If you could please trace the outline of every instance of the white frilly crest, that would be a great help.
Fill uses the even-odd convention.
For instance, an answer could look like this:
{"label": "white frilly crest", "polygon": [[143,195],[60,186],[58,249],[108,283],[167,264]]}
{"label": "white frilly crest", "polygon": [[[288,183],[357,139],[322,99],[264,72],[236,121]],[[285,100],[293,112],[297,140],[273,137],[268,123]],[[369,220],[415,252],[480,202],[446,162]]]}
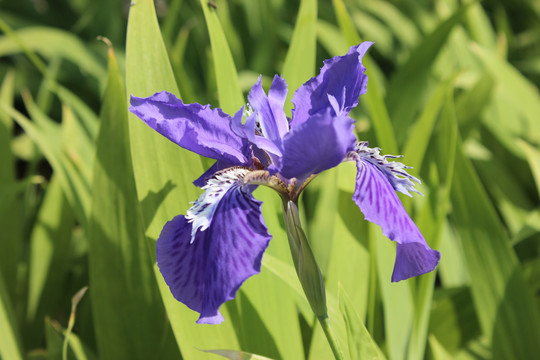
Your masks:
{"label": "white frilly crest", "polygon": [[210,225],[213,217],[220,201],[227,192],[234,189],[241,188],[244,184],[243,180],[246,174],[252,170],[242,167],[232,167],[221,171],[217,172],[207,180],[206,185],[201,188],[205,191],[193,204],[193,205],[187,212],[186,219],[193,224],[190,243],[194,243],[196,232],[206,230]]}

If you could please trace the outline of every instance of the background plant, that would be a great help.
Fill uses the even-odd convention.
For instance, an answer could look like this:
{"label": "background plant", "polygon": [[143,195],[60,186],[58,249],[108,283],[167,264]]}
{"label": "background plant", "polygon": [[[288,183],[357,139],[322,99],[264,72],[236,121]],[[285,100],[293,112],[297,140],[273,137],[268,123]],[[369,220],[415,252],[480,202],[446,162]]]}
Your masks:
{"label": "background plant", "polygon": [[[79,359],[218,358],[198,350],[232,349],[274,358],[330,359],[331,352],[296,279],[281,218],[279,198],[262,188],[254,194],[264,202],[264,216],[273,238],[260,275],[243,286],[237,298],[225,307],[227,321],[219,326],[196,326],[196,315],[173,299],[156,271],[154,245],[161,226],[197,198],[199,190],[190,184],[210,162],[167,143],[127,112],[127,95],[148,96],[161,89],[175,92],[187,102],[210,103],[232,113],[245,102],[245,94],[260,73],[267,82],[280,72],[292,90],[316,73],[325,58],[345,53],[349,46],[364,40],[376,41],[365,64],[370,78],[368,90],[354,114],[359,137],[391,154],[404,154],[412,173],[422,179],[424,197],[402,199],[432,247],[443,253],[438,273],[396,284],[389,283],[395,248],[375,227],[368,226],[351,200],[355,168],[344,164],[316,179],[301,200],[307,233],[325,279],[330,314],[341,344],[350,358],[430,359],[471,358],[527,359],[539,353],[540,225],[540,47],[540,8],[535,0],[478,2],[453,0],[415,1],[216,0],[217,10],[203,0],[139,1],[131,5],[123,1],[0,1],[0,78],[0,335],[1,359],[60,358],[67,337],[67,357]],[[78,304],[72,334],[66,337],[73,294],[85,286],[89,288]],[[95,37],[106,36],[114,46],[114,52]]]}

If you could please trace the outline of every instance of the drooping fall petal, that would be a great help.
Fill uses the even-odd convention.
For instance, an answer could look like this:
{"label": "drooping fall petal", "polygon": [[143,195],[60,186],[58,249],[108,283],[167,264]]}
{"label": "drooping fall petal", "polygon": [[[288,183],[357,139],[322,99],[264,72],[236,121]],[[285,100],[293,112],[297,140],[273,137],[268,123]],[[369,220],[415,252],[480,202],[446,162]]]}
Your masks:
{"label": "drooping fall petal", "polygon": [[440,253],[430,248],[416,225],[411,219],[404,208],[391,184],[383,173],[376,165],[358,158],[357,163],[357,174],[355,191],[353,195],[353,199],[364,215],[366,220],[370,221],[380,226],[384,235],[397,243],[396,260],[392,278],[393,282],[424,274],[435,269],[440,259]]}
{"label": "drooping fall petal", "polygon": [[[198,323],[218,324],[224,320],[218,309],[224,302],[233,299],[239,287],[251,276],[260,272],[262,256],[271,238],[263,221],[260,201],[254,199],[248,186],[242,186],[240,180],[236,185],[227,187],[217,203],[211,203],[206,206],[215,206],[208,226],[205,230],[198,229],[192,238],[194,222],[185,216],[179,215],[165,225],[157,242],[157,263],[164,278],[175,298],[201,314]],[[228,181],[229,178],[220,180]],[[214,188],[212,194],[216,193]]]}

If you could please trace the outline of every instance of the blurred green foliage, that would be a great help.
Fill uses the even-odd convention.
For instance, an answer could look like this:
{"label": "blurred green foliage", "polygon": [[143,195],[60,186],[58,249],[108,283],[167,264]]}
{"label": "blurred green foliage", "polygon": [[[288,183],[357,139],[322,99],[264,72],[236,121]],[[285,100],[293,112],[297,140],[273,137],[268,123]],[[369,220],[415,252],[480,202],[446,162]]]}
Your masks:
{"label": "blurred green foliage", "polygon": [[[355,169],[346,163],[321,175],[311,184],[300,202],[308,237],[325,279],[330,317],[347,358],[432,359],[531,359],[540,353],[540,33],[540,2],[533,0],[496,0],[479,2],[464,0],[301,0],[214,0],[215,8],[204,0],[137,0],[133,2],[114,0],[0,0],[0,353],[0,359],[62,359],[62,344],[68,346],[67,359],[217,358],[217,354],[231,358],[328,359],[332,356],[322,331],[312,315],[292,266],[278,198],[265,188],[254,193],[264,202],[264,218],[274,238],[264,259],[262,272],[244,285],[235,300],[223,307],[226,322],[218,326],[196,326],[196,314],[172,298],[155,265],[155,241],[164,223],[187,208],[200,192],[190,183],[211,163],[162,139],[127,112],[128,95],[146,96],[165,89],[180,95],[185,102],[208,103],[235,112],[260,73],[266,86],[275,73],[283,74],[289,85],[289,95],[320,68],[324,59],[345,53],[348,47],[364,39],[376,42],[365,61],[369,77],[368,91],[352,115],[357,121],[358,137],[382,148],[384,153],[404,154],[412,174],[422,179],[422,197],[401,199],[432,247],[443,253],[438,272],[395,284],[389,282],[396,248],[376,227],[367,224],[352,201]],[[86,285],[89,290],[77,307],[73,332],[66,338],[73,294]],[[97,36],[104,36],[113,44],[110,50]]]}

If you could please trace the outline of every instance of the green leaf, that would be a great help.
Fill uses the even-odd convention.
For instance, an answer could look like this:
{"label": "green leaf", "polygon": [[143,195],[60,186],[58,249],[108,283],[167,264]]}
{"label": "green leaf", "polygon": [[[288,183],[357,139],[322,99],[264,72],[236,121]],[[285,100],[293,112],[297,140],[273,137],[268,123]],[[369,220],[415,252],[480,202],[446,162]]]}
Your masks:
{"label": "green leaf", "polygon": [[[178,214],[185,213],[190,201],[194,201],[198,195],[198,190],[191,184],[203,171],[200,158],[196,155],[177,146],[152,130],[133,114],[129,114],[128,118],[132,159],[138,198],[141,204],[146,235],[152,240],[151,249],[164,224]],[[127,92],[136,96],[149,96],[156,92],[164,90],[179,94],[161,36],[152,0],[141,0],[132,4],[129,15],[126,56],[126,74]],[[238,342],[230,320],[218,326],[201,326],[195,324],[197,314],[174,299],[155,265],[154,270],[171,325],[182,354],[185,358],[205,358],[195,348],[238,348]],[[227,320],[229,316],[226,308],[222,307],[221,312]],[[153,261],[156,254],[152,251]]]}
{"label": "green leaf", "polygon": [[540,336],[540,315],[522,274],[515,254],[504,229],[470,162],[465,156],[460,142],[458,143],[455,174],[452,191],[453,216],[464,252],[466,263],[471,280],[472,295],[484,335],[490,340],[494,358],[525,358],[540,351],[540,344],[537,340]]}
{"label": "green leaf", "polygon": [[239,85],[236,69],[228,44],[217,16],[215,10],[208,6],[207,0],[200,0],[206,21],[211,43],[218,90],[219,100],[220,106],[226,113],[233,114],[245,103]]}
{"label": "green leaf", "polygon": [[474,305],[472,299],[472,294],[468,287],[441,289],[436,291],[431,311],[430,326],[429,324],[431,336],[436,338],[438,342],[443,347],[450,353],[456,353],[467,345],[467,343],[479,337],[481,331]]}
{"label": "green leaf", "polygon": [[[296,275],[293,265],[287,264],[267,252],[263,258],[262,265],[269,270],[292,289],[297,297],[297,303],[300,311],[306,319],[312,319],[313,315],[308,302],[303,292],[302,287]],[[347,332],[345,323],[341,314],[336,296],[331,293],[327,292],[326,296],[327,302],[328,316],[335,332],[334,333],[339,343],[344,347],[343,351],[348,352],[347,343]],[[314,331],[309,353],[310,359],[327,358],[331,358],[332,354],[331,350],[325,338],[321,328],[317,321]]]}
{"label": "green leaf", "polygon": [[538,194],[540,194],[540,150],[537,148],[532,146],[524,141],[519,141],[518,143],[524,151],[532,173],[536,183]]}
{"label": "green leaf", "polygon": [[89,137],[81,123],[72,110],[68,105],[63,104],[62,109],[62,136],[63,150],[69,158],[69,159],[77,170],[86,181],[90,184],[92,177],[92,171],[95,155],[95,148],[94,139]]}
{"label": "green leaf", "polygon": [[335,185],[338,180],[338,171],[331,169],[320,174],[310,183],[308,188],[306,188],[303,199],[304,201],[307,220],[306,225],[309,235],[310,243],[322,273],[326,275],[329,262],[332,254],[331,250],[333,245],[334,227],[338,210],[339,188]]}
{"label": "green leaf", "polygon": [[477,128],[482,118],[482,113],[488,104],[489,104],[494,91],[494,79],[486,72],[484,72],[476,83],[462,94],[456,98],[456,112],[460,127],[460,132],[463,138],[466,139],[471,131]]}
{"label": "green leaf", "polygon": [[326,51],[331,55],[345,54],[348,50],[348,44],[345,40],[341,31],[341,30],[334,25],[328,22],[319,19],[317,22],[317,37],[318,41]]}
{"label": "green leaf", "polygon": [[445,97],[452,88],[455,77],[441,83],[428,101],[416,123],[412,126],[410,134],[404,146],[403,153],[407,166],[415,167],[415,172],[420,173],[425,155],[427,154],[427,148],[437,119]]}
{"label": "green leaf", "polygon": [[2,335],[0,338],[0,356],[5,359],[22,360],[23,356],[21,350],[21,345],[14,313],[10,298],[5,285],[2,274],[0,274],[0,331]]}
{"label": "green leaf", "polygon": [[437,338],[430,334],[429,338],[429,342],[432,355],[434,360],[452,360],[453,358],[446,350],[437,340]]}
{"label": "green leaf", "polygon": [[460,22],[468,6],[465,5],[450,17],[438,25],[434,31],[420,42],[407,61],[397,72],[392,79],[388,91],[386,99],[386,103],[398,137],[398,143],[403,143],[409,133],[407,130],[420,104],[422,97],[425,93],[431,67],[435,59],[446,42],[451,31],[458,22]]}
{"label": "green leaf", "polygon": [[63,293],[62,288],[68,268],[70,257],[70,242],[75,221],[72,209],[67,201],[57,176],[53,175],[48,185],[30,237],[30,250],[28,266],[28,297],[26,315],[25,346],[39,346],[43,332],[44,320],[45,315],[53,313],[60,297]]}
{"label": "green leaf", "polygon": [[[10,145],[12,140],[13,132],[13,123],[11,118],[7,114],[0,112],[0,165],[0,193],[5,196],[0,197],[0,227],[4,241],[0,241],[0,274],[3,275],[6,288],[12,301],[15,301],[15,295],[17,275],[17,268],[22,245],[23,215],[23,208],[20,200],[21,192],[9,193],[15,188],[19,187],[16,182],[15,171],[15,159]],[[14,81],[15,77],[14,72],[7,72],[4,78],[0,90],[0,103],[11,107],[13,103]]]}
{"label": "green leaf", "polygon": [[332,2],[338,23],[347,44],[350,46],[360,43],[360,38],[357,32],[354,24],[350,18],[349,14],[342,0],[333,0]]}
{"label": "green leaf", "polygon": [[477,44],[470,45],[473,52],[493,78],[498,85],[494,95],[497,102],[505,101],[505,104],[509,111],[514,114],[516,121],[510,121],[506,118],[495,122],[496,118],[487,118],[483,121],[491,128],[497,129],[503,133],[508,133],[512,135],[512,139],[519,137],[526,139],[534,143],[540,142],[540,123],[537,116],[540,112],[540,95],[537,88],[526,78],[507,62],[499,57],[493,52]]}
{"label": "green leaf", "polygon": [[109,53],[109,76],[103,99],[101,114],[101,127],[96,146],[97,150],[92,183],[92,206],[88,238],[89,255],[90,294],[92,301],[95,330],[101,359],[124,359],[173,358],[179,356],[175,349],[165,348],[171,343],[166,341],[170,330],[166,323],[166,319],[155,281],[150,254],[150,242],[145,238],[141,210],[138,202],[129,146],[127,104],[123,81],[118,72],[115,56],[110,48]]}
{"label": "green leaf", "polygon": [[[413,47],[418,42],[420,35],[413,19],[400,11],[401,10],[397,7],[398,3],[394,5],[392,2],[380,1],[374,2],[367,2],[359,4],[368,11],[382,20],[384,24],[391,30],[394,36],[408,48]],[[394,44],[394,56],[399,55],[396,52]]]}
{"label": "green leaf", "polygon": [[472,40],[488,48],[495,50],[496,44],[496,35],[489,18],[480,3],[476,3],[470,7],[465,17],[465,22]]}
{"label": "green leaf", "polygon": [[71,61],[83,70],[100,81],[106,77],[106,73],[103,64],[97,58],[79,38],[69,32],[51,27],[37,26],[35,27],[26,27],[18,30],[14,30],[10,33],[0,38],[0,56],[12,55],[27,50],[38,53],[46,58],[50,58],[59,56]]}
{"label": "green leaf", "polygon": [[346,323],[349,342],[350,359],[385,359],[386,358],[366,329],[360,317],[354,308],[354,306],[350,298],[340,283],[338,286],[338,300],[340,309]]}
{"label": "green leaf", "polygon": [[[417,222],[420,229],[425,236],[429,245],[435,249],[439,250],[443,231],[447,216],[447,211],[449,204],[453,178],[456,148],[457,130],[457,123],[452,92],[453,77],[441,85],[445,100],[441,115],[437,138],[437,164],[445,164],[438,167],[438,172],[437,176],[440,180],[434,183],[428,195],[430,199],[435,197],[435,201],[425,201],[424,207],[420,209]],[[417,291],[415,299],[415,308],[410,343],[408,350],[408,359],[423,359],[428,338],[428,330],[432,300],[437,269],[418,278],[417,283]],[[434,94],[435,100],[428,103],[437,109],[433,102],[437,103],[438,94]],[[422,162],[421,157],[417,161],[418,166]],[[429,128],[434,126],[425,124]],[[417,122],[418,126],[423,119]],[[424,143],[427,147],[427,138]],[[435,204],[432,209],[431,204]],[[421,139],[417,140],[422,143]]]}
{"label": "green leaf", "polygon": [[317,1],[313,0],[302,0],[300,6],[295,24],[294,30],[287,54],[283,65],[282,72],[284,78],[286,79],[289,91],[285,105],[285,110],[287,113],[292,109],[293,105],[290,101],[296,89],[314,75],[316,52],[317,10]]}
{"label": "green leaf", "polygon": [[[0,116],[0,162],[6,165],[0,166],[0,185],[11,182],[15,180],[14,161],[10,146],[12,136],[13,124],[12,119],[5,114],[1,113]],[[13,105],[14,79],[15,72],[11,71],[6,73],[0,89],[0,102],[4,104]]]}
{"label": "green leaf", "polygon": [[[65,331],[58,322],[47,318],[45,321],[45,331],[47,346],[47,351],[48,359],[62,359],[62,349]],[[68,340],[68,344],[67,359],[84,360],[97,360],[98,358],[93,352],[84,345],[76,334],[71,333]]]}
{"label": "green leaf", "polygon": [[382,233],[379,227],[373,224],[369,224],[371,251],[375,251],[376,261],[376,268],[378,276],[378,285],[380,289],[384,315],[384,321],[385,333],[388,346],[388,352],[389,358],[394,360],[401,359],[405,359],[411,331],[413,323],[414,303],[413,298],[411,293],[410,280],[396,283],[391,283],[391,276],[394,265],[395,257],[395,245],[387,238]]}
{"label": "green leaf", "polygon": [[23,96],[27,109],[34,121],[31,121],[12,107],[0,104],[0,109],[11,116],[23,128],[26,133],[38,146],[45,156],[57,175],[67,197],[78,218],[83,224],[87,224],[90,200],[89,184],[87,179],[80,173],[67,153],[64,151],[62,143],[62,131],[60,125],[45,116],[35,105],[28,94]]}

